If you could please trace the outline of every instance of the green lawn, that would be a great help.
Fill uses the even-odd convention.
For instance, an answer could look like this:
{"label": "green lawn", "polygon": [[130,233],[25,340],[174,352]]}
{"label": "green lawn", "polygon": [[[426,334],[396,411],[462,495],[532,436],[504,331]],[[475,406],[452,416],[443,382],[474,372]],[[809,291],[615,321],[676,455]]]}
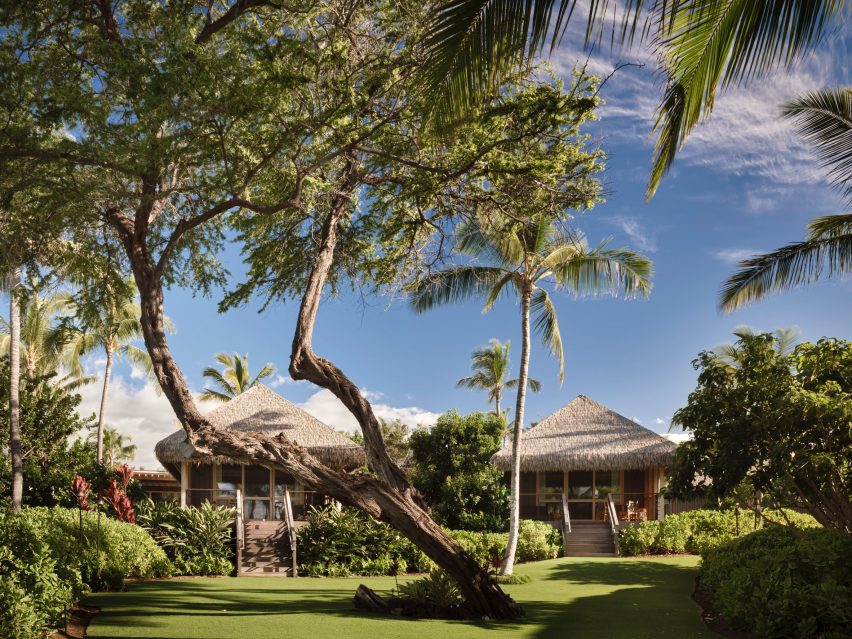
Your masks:
{"label": "green lawn", "polygon": [[362,581],[377,590],[393,588],[393,578],[309,579],[261,578],[178,579],[130,584],[126,593],[107,593],[94,595],[86,602],[103,607],[88,631],[91,637],[166,639],[264,639],[278,637],[290,639],[430,639],[527,637],[532,638],[680,639],[718,637],[703,625],[699,608],[691,599],[698,558],[681,557],[658,559],[597,559],[567,558],[520,566],[517,572],[532,575],[531,583],[505,587],[528,611],[525,619],[509,622],[460,622],[404,619],[356,612],[351,603],[355,588]]}

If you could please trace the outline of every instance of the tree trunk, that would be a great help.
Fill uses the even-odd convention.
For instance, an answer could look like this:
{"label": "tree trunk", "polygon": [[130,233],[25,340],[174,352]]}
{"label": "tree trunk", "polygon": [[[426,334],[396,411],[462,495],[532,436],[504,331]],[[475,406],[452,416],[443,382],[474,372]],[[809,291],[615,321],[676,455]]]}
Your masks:
{"label": "tree trunk", "polygon": [[355,384],[330,362],[314,355],[311,348],[312,332],[320,299],[332,261],[336,240],[336,228],[347,207],[334,206],[323,227],[321,245],[301,307],[291,357],[290,373],[296,379],[307,379],[332,391],[358,420],[363,432],[368,461],[377,477],[351,474],[329,468],[282,435],[251,432],[238,433],[213,429],[197,408],[181,371],[171,356],[163,326],[163,295],[160,274],[152,265],[144,235],[133,221],[123,216],[111,215],[111,222],[118,231],[129,259],[140,295],[143,337],[157,378],[164,393],[196,449],[201,453],[229,457],[238,462],[270,465],[296,477],[308,486],[390,524],[413,542],[429,557],[456,579],[471,610],[482,617],[507,619],[521,616],[524,610],[504,593],[485,571],[430,516],[403,473],[389,457],[382,438],[378,420]]}
{"label": "tree trunk", "polygon": [[98,463],[102,463],[103,459],[103,447],[104,415],[107,398],[113,360],[113,353],[111,348],[106,347],[106,363],[104,371],[104,380],[100,405],[97,428],[97,447],[96,458]]}
{"label": "tree trunk", "polygon": [[525,399],[527,386],[530,348],[530,329],[529,324],[530,308],[532,292],[531,288],[527,288],[523,291],[521,304],[522,316],[522,346],[514,428],[513,432],[511,482],[510,487],[510,525],[508,542],[500,573],[504,575],[512,575],[515,561],[519,533],[520,471],[520,440],[523,426]]}
{"label": "tree trunk", "polygon": [[20,376],[20,335],[21,325],[20,308],[17,297],[17,290],[20,284],[20,268],[15,268],[11,275],[9,285],[10,307],[10,354],[9,409],[10,448],[12,471],[12,501],[13,513],[21,512],[23,491],[23,477],[19,394]]}

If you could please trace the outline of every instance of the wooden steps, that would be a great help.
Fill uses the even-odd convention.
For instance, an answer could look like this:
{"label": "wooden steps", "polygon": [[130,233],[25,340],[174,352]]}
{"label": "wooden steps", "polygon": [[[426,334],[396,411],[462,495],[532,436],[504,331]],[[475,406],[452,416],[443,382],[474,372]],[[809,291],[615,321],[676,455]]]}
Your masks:
{"label": "wooden steps", "polygon": [[294,576],[293,561],[290,546],[290,537],[288,528],[285,522],[272,520],[268,521],[251,520],[244,522],[244,545],[238,556],[238,576]]}
{"label": "wooden steps", "polygon": [[572,531],[564,536],[564,557],[612,557],[616,556],[610,525],[606,522],[588,522],[580,521],[571,523]]}

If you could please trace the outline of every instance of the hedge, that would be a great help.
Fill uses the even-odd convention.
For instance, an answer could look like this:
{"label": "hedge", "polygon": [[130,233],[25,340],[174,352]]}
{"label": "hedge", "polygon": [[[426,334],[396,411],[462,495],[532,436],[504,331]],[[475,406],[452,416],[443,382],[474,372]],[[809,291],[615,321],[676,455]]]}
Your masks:
{"label": "hedge", "polygon": [[[755,519],[751,512],[744,511],[740,513],[738,529],[736,516],[733,510],[716,511],[703,509],[668,516],[662,521],[652,521],[642,522],[624,527],[619,533],[619,551],[622,556],[629,556],[653,554],[679,554],[684,553],[699,554],[736,538],[755,531]],[[812,517],[791,511],[768,510],[765,514],[768,522],[789,522],[799,528],[805,528],[819,526]]]}
{"label": "hedge", "polygon": [[714,606],[733,628],[755,632],[768,639],[785,638],[807,638],[838,639],[849,637],[852,626],[852,537],[820,528],[793,530],[778,526],[772,526],[726,543],[704,552],[699,583],[710,593]]}

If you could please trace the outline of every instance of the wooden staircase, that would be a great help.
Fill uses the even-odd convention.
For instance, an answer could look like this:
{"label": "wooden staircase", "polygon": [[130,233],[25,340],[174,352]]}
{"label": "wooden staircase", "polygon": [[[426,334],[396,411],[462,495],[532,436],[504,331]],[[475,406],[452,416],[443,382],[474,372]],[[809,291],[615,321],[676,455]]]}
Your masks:
{"label": "wooden staircase", "polygon": [[571,521],[571,531],[564,535],[564,557],[612,557],[616,556],[611,527],[608,522],[586,521]]}
{"label": "wooden staircase", "polygon": [[295,576],[295,544],[291,545],[291,529],[285,521],[263,520],[250,520],[243,523],[243,538],[242,549],[238,538],[238,576]]}

